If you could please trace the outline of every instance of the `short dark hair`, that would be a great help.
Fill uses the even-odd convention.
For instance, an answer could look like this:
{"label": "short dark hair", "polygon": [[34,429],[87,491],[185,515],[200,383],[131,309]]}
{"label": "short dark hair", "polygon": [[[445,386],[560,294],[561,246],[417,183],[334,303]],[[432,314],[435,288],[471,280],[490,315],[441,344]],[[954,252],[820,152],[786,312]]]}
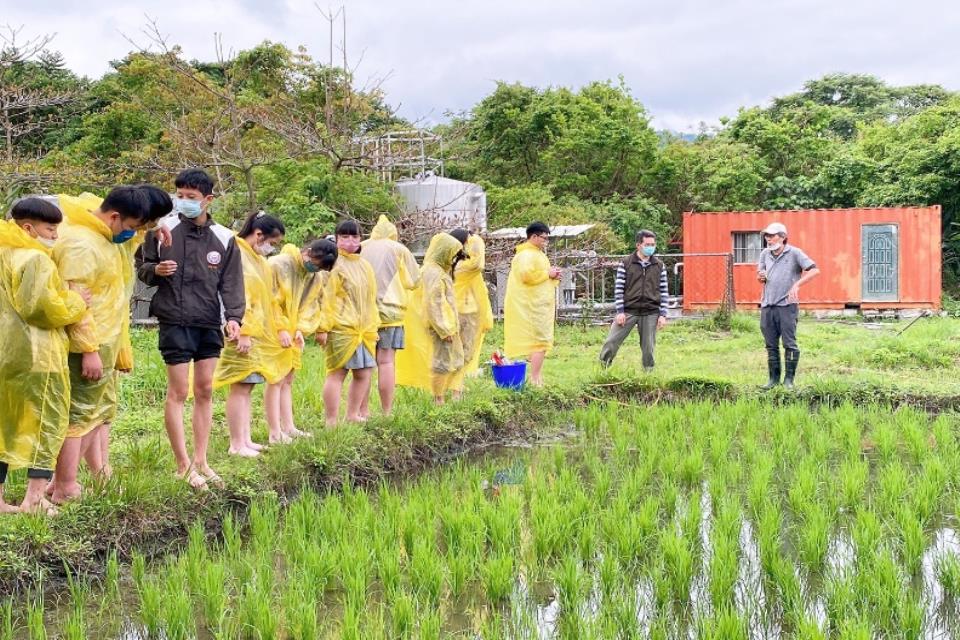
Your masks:
{"label": "short dark hair", "polygon": [[355,220],[342,220],[337,224],[334,236],[358,236],[362,235],[361,229],[359,223]]}
{"label": "short dark hair", "polygon": [[173,203],[168,193],[162,189],[154,185],[148,184],[140,184],[135,187],[142,191],[148,202],[149,206],[149,212],[146,221],[150,222],[168,215],[173,209]]}
{"label": "short dark hair", "polygon": [[536,235],[545,234],[550,235],[550,228],[546,224],[542,222],[537,221],[530,224],[526,229],[526,234],[527,240]]}
{"label": "short dark hair", "polygon": [[51,224],[60,224],[63,220],[63,215],[61,211],[57,206],[42,198],[36,197],[27,197],[16,201],[11,209],[10,214],[13,220],[19,221],[24,220],[31,220]]}
{"label": "short dark hair", "polygon": [[636,243],[640,243],[646,238],[651,238],[656,239],[656,234],[652,231],[647,229],[643,229],[636,233]]}
{"label": "short dark hair", "polygon": [[458,240],[461,244],[465,244],[470,234],[468,230],[463,228],[459,228],[452,230],[449,234]]}
{"label": "short dark hair", "polygon": [[195,189],[205,196],[209,196],[213,193],[214,181],[205,171],[199,168],[191,168],[181,171],[176,177],[174,183],[176,188],[182,188]]}
{"label": "short dark hair", "polygon": [[305,248],[311,257],[319,261],[321,270],[329,271],[333,268],[338,256],[338,250],[336,244],[326,239],[318,239],[309,243]]}
{"label": "short dark hair", "polygon": [[151,208],[150,201],[144,191],[136,187],[130,186],[119,186],[111,190],[101,203],[100,208],[101,212],[117,212],[122,219],[135,218],[142,222],[148,222]]}
{"label": "short dark hair", "polygon": [[265,236],[269,238],[285,234],[285,227],[281,220],[262,211],[251,213],[246,219],[241,229],[238,233],[238,237],[246,238],[254,233],[254,231],[259,231]]}

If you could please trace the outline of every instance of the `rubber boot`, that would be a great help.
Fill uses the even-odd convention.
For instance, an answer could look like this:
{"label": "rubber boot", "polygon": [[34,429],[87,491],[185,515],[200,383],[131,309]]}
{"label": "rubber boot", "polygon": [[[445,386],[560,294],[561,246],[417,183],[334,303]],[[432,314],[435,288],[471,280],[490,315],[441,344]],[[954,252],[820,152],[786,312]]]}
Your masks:
{"label": "rubber boot", "polygon": [[800,354],[799,350],[785,350],[785,374],[783,383],[785,388],[790,389],[794,388],[794,381],[799,360]]}
{"label": "rubber boot", "polygon": [[771,389],[780,384],[781,366],[781,362],[779,350],[774,353],[772,352],[768,352],[768,366],[769,378],[767,384],[762,387],[765,391]]}

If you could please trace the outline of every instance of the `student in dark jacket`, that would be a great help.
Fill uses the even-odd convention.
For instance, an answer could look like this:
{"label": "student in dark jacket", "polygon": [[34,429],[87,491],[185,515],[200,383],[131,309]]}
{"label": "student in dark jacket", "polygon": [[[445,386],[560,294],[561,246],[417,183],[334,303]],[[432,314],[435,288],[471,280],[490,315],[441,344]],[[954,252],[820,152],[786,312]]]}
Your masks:
{"label": "student in dark jacket", "polygon": [[643,368],[648,371],[653,369],[655,362],[654,355],[656,332],[666,324],[668,294],[666,269],[662,261],[656,257],[656,235],[650,230],[641,230],[636,237],[636,252],[631,254],[617,270],[615,285],[615,299],[616,315],[607,339],[601,350],[600,357],[602,366],[610,366],[622,343],[636,325],[640,337]]}
{"label": "student in dark jacket", "polygon": [[[245,307],[244,287],[240,253],[231,230],[213,221],[208,209],[213,199],[213,180],[201,169],[187,169],[176,177],[175,214],[163,219],[160,223],[169,230],[172,240],[169,246],[162,246],[154,232],[149,233],[136,258],[138,278],[145,284],[158,287],[151,302],[150,311],[159,321],[159,348],[167,366],[168,386],[165,407],[165,427],[177,462],[178,472],[192,487],[199,489],[210,483],[219,485],[223,481],[208,465],[207,452],[213,412],[212,395],[213,376],[224,342],[224,329],[227,340],[234,341],[239,338]],[[194,409],[192,419],[194,450],[192,461],[188,454],[184,437],[183,412],[188,393],[190,362],[193,366]]]}

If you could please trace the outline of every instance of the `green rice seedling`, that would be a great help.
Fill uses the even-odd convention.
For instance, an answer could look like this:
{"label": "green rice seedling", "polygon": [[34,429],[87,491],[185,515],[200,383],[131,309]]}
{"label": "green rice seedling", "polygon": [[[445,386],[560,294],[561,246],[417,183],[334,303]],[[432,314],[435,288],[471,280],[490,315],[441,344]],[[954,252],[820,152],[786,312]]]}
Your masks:
{"label": "green rice seedling", "polygon": [[66,616],[60,630],[60,637],[66,640],[87,640],[87,631],[83,613],[72,609]]}
{"label": "green rice seedling", "polygon": [[700,548],[700,530],[702,522],[702,515],[701,494],[698,490],[691,493],[687,502],[687,507],[683,515],[681,523],[682,535],[688,542],[692,551],[698,552]]}
{"label": "green rice seedling", "polygon": [[712,536],[712,555],[708,571],[709,585],[711,598],[714,608],[719,610],[725,607],[731,607],[734,601],[735,589],[739,571],[738,558],[738,540],[725,534]]}
{"label": "green rice seedling", "polygon": [[324,543],[311,545],[304,551],[303,558],[302,571],[305,581],[313,586],[315,591],[319,594],[329,587],[338,568],[334,552],[328,544]]}
{"label": "green rice seedling", "polygon": [[265,580],[255,580],[244,586],[238,605],[238,613],[245,632],[244,636],[266,640],[276,638],[280,629],[279,613],[274,605],[269,583],[264,585]]}
{"label": "green rice seedling", "polygon": [[157,636],[160,632],[162,625],[162,615],[163,591],[155,578],[144,578],[139,589],[139,616],[149,636]]}
{"label": "green rice seedling", "polygon": [[591,403],[586,407],[574,410],[573,421],[577,428],[583,431],[585,436],[591,439],[596,437],[604,425],[607,411],[603,406],[598,403]]}
{"label": "green rice seedling", "polygon": [[577,616],[582,603],[589,593],[590,584],[589,577],[583,570],[577,557],[571,554],[566,556],[559,564],[553,574],[553,581],[558,591],[561,613]]}
{"label": "green rice seedling", "polygon": [[625,640],[640,640],[641,634],[636,603],[632,590],[627,589],[619,592],[613,598],[609,605],[604,608],[604,612],[608,612],[614,622],[615,630],[613,635],[606,635],[603,637],[616,637]]}
{"label": "green rice seedling", "polygon": [[875,637],[873,629],[868,621],[860,617],[847,619],[843,622],[837,637],[841,640],[870,640]]}
{"label": "green rice seedling", "polygon": [[905,597],[899,602],[896,618],[896,627],[901,637],[905,638],[918,639],[923,637],[925,612],[922,603],[910,595],[904,594]]}
{"label": "green rice seedling", "polygon": [[882,535],[882,526],[880,520],[874,512],[864,508],[857,510],[851,533],[858,561],[862,562],[868,558],[879,545]]}
{"label": "green rice seedling", "polygon": [[700,620],[698,626],[697,637],[706,640],[746,640],[750,637],[748,629],[748,621],[731,608],[723,608],[714,614],[713,618]]}
{"label": "green rice seedling", "polygon": [[178,572],[171,572],[165,581],[160,614],[165,637],[169,640],[186,640],[195,636],[195,622],[190,595],[183,587],[184,577]]}
{"label": "green rice seedling", "polygon": [[680,469],[680,479],[683,484],[688,487],[698,486],[702,480],[705,465],[702,451],[698,446],[687,453],[683,458]]}
{"label": "green rice seedling", "polygon": [[30,640],[47,640],[47,635],[44,617],[44,601],[41,593],[28,603],[27,614],[27,626],[28,636]]}
{"label": "green rice seedling", "polygon": [[138,551],[134,551],[132,555],[131,566],[131,574],[135,587],[138,591],[141,590],[143,584],[146,576],[146,561],[144,556]]}
{"label": "green rice seedling", "polygon": [[224,565],[220,562],[212,562],[206,566],[199,586],[200,604],[202,613],[208,629],[212,631],[220,628],[225,615],[228,601],[227,586],[227,575]]}
{"label": "green rice seedling", "polygon": [[794,567],[790,561],[778,552],[771,563],[772,581],[776,589],[782,607],[785,613],[789,613],[803,610],[802,594],[800,582]]}
{"label": "green rice seedling", "polygon": [[339,559],[339,568],[338,572],[344,592],[344,602],[360,605],[366,601],[369,578],[368,559],[363,552],[358,549],[341,545],[338,550],[337,555]]}
{"label": "green rice seedling", "polygon": [[829,577],[826,582],[824,592],[825,607],[828,629],[835,634],[842,628],[843,622],[853,615],[856,609],[858,600],[853,581],[848,575],[835,575]]}
{"label": "green rice seedling", "polygon": [[837,493],[839,497],[840,506],[852,510],[865,499],[867,483],[869,476],[869,466],[866,461],[859,458],[848,458],[841,463],[839,468]]}
{"label": "green rice seedling", "polygon": [[804,616],[796,626],[796,637],[806,640],[826,640],[827,636],[816,620],[806,616]]}
{"label": "green rice seedling", "polygon": [[427,610],[419,612],[419,619],[418,640],[438,640],[441,638],[442,626],[443,621],[440,609],[432,607]]}
{"label": "green rice seedling", "polygon": [[240,531],[232,513],[228,512],[223,521],[222,529],[223,535],[223,547],[226,558],[230,560],[236,560],[240,556],[243,544]]}
{"label": "green rice seedling", "polygon": [[418,598],[425,601],[433,606],[439,605],[444,581],[444,564],[442,559],[431,546],[421,540],[415,545],[410,564],[410,582]]}
{"label": "green rice seedling", "polygon": [[661,534],[659,542],[659,550],[663,558],[668,581],[669,591],[674,601],[681,604],[686,604],[689,599],[691,585],[696,569],[692,541],[668,530]]}
{"label": "green rice seedling", "polygon": [[447,573],[450,592],[452,596],[456,597],[462,595],[468,582],[472,579],[474,574],[475,562],[470,556],[465,553],[459,553],[452,555],[447,555]]}
{"label": "green rice seedling", "polygon": [[814,502],[804,507],[798,543],[798,550],[801,560],[808,570],[816,572],[822,568],[825,560],[829,542],[830,520],[826,512],[819,503]]}
{"label": "green rice seedling", "polygon": [[761,566],[768,577],[773,578],[774,562],[780,555],[780,536],[782,521],[779,506],[772,501],[768,501],[761,507],[760,518],[757,524],[757,539],[760,555]]}
{"label": "green rice seedling", "polygon": [[307,586],[296,582],[289,585],[283,600],[285,626],[286,636],[296,640],[306,640],[316,638],[320,636],[319,622],[315,598]]}
{"label": "green rice seedling", "polygon": [[955,600],[960,600],[960,558],[957,554],[949,553],[940,556],[937,560],[935,566],[935,572],[938,580],[943,588],[945,595]]}
{"label": "green rice seedling", "polygon": [[898,461],[893,461],[881,468],[878,475],[877,484],[876,505],[880,514],[886,517],[893,517],[905,495],[909,494],[909,484],[908,475],[902,464]]}
{"label": "green rice seedling", "polygon": [[914,512],[922,523],[928,523],[939,510],[949,477],[942,463],[937,458],[931,458],[927,462],[919,479],[914,481],[911,503]]}
{"label": "green rice seedling", "polygon": [[751,510],[751,514],[755,520],[759,520],[762,511],[766,503],[771,502],[770,490],[773,485],[773,464],[771,458],[762,458],[756,462],[756,467],[751,475],[748,490],[748,504]]}
{"label": "green rice seedling", "polygon": [[898,445],[898,435],[896,429],[890,424],[889,420],[881,420],[874,424],[874,427],[870,434],[878,457],[883,463],[888,463],[896,457]]}
{"label": "green rice seedling", "polygon": [[279,522],[279,504],[276,494],[271,493],[256,500],[251,506],[249,513],[250,544],[255,550],[271,550],[277,538],[277,530]]}
{"label": "green rice seedling", "polygon": [[0,640],[14,640],[14,629],[13,606],[13,602],[12,598],[5,598],[0,605]]}
{"label": "green rice seedling", "polygon": [[907,505],[901,505],[896,514],[896,524],[900,546],[900,554],[905,568],[910,575],[917,575],[921,567],[922,558],[927,545],[927,538],[924,532],[922,522]]}
{"label": "green rice seedling", "polygon": [[490,602],[497,603],[508,600],[513,590],[515,575],[514,560],[511,554],[494,552],[484,563],[481,571],[485,594]]}
{"label": "green rice seedling", "polygon": [[343,610],[343,614],[340,627],[340,636],[341,640],[360,640],[365,637],[361,632],[361,622],[362,618],[363,604],[350,602],[346,602]]}
{"label": "green rice seedling", "polygon": [[795,514],[803,514],[806,507],[815,501],[817,492],[817,469],[814,462],[806,459],[795,471],[790,487],[787,493],[787,503]]}
{"label": "green rice seedling", "polygon": [[116,549],[112,547],[107,555],[104,577],[104,597],[111,599],[116,599],[119,595],[120,569],[120,565]]}
{"label": "green rice seedling", "polygon": [[613,599],[623,580],[620,567],[615,556],[610,553],[605,553],[600,561],[598,568],[599,586],[605,602],[609,602]]}
{"label": "green rice seedling", "polygon": [[499,610],[494,610],[482,621],[479,636],[484,640],[506,640],[507,636],[506,625],[502,615]]}
{"label": "green rice seedling", "polygon": [[383,547],[377,547],[375,553],[375,564],[377,575],[383,587],[385,594],[389,597],[393,597],[401,587],[401,570],[399,554],[397,548]]}
{"label": "green rice seedling", "polygon": [[679,486],[672,480],[668,479],[664,483],[661,490],[661,501],[664,511],[665,518],[671,518],[676,511],[680,493]]}
{"label": "green rice seedling", "polygon": [[414,633],[416,625],[416,612],[413,599],[406,593],[400,592],[392,600],[390,606],[392,636],[395,638],[404,639],[411,638]]}

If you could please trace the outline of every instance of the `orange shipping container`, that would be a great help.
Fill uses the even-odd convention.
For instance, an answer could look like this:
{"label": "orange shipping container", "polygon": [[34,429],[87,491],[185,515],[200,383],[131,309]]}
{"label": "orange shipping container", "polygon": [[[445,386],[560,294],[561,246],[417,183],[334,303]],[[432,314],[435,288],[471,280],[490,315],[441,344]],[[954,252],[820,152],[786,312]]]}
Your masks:
{"label": "orange shipping container", "polygon": [[[808,309],[864,308],[869,309],[939,309],[941,302],[941,209],[939,205],[923,208],[881,208],[730,212],[689,212],[683,214],[683,253],[732,253],[734,257],[733,275],[735,300],[739,308],[746,309],[759,307],[762,288],[756,277],[756,261],[764,244],[760,231],[772,222],[782,222],[788,229],[788,242],[802,249],[816,262],[822,274],[801,289],[801,307]],[[722,297],[725,285],[717,275],[696,272],[706,268],[706,260],[684,259],[683,310],[715,307]]]}

